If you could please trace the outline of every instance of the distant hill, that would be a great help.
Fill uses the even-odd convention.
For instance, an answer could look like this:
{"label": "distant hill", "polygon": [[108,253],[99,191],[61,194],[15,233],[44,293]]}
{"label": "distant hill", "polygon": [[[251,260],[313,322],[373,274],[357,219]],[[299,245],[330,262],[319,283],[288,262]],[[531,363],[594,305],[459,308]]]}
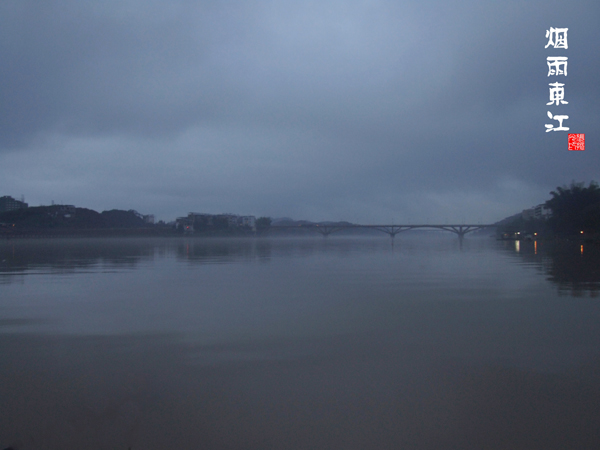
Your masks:
{"label": "distant hill", "polygon": [[91,229],[114,228],[141,228],[153,226],[144,221],[141,215],[134,211],[112,210],[99,213],[93,210],[66,205],[52,205],[26,208],[0,213],[0,222],[14,231],[34,229]]}
{"label": "distant hill", "polygon": [[104,211],[101,214],[103,220],[106,226],[110,228],[140,228],[149,226],[138,213],[132,210],[127,211],[112,209],[114,210]]}
{"label": "distant hill", "polygon": [[517,213],[517,214],[507,217],[495,223],[495,225],[496,225],[500,226],[513,224],[521,219],[522,215],[521,213]]}

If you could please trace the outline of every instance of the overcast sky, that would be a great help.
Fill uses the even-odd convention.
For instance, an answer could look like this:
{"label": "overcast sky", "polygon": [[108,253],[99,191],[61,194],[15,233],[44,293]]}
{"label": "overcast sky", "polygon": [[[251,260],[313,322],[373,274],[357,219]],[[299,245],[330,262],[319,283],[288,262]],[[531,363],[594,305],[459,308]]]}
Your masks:
{"label": "overcast sky", "polygon": [[[600,180],[600,1],[493,1],[225,0],[221,1],[135,0],[100,1],[4,0],[0,2],[0,195],[23,196],[31,207],[56,202],[94,209],[134,209],[167,221],[191,212],[232,213],[314,220],[345,220],[362,223],[403,222],[493,222],[551,198],[548,191],[572,181]],[[566,131],[546,132],[547,111],[570,116],[564,123],[572,133],[586,133],[586,151],[568,152]],[[568,26],[568,49],[545,48],[547,28]],[[568,76],[548,76],[547,56],[568,56]],[[566,105],[549,105],[549,82],[564,82]]]}

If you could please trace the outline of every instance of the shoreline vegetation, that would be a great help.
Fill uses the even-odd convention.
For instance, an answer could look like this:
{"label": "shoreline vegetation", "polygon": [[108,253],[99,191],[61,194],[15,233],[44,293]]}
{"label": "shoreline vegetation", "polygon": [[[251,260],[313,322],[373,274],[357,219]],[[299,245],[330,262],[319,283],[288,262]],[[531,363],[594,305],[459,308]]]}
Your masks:
{"label": "shoreline vegetation", "polygon": [[[294,238],[299,237],[321,237],[315,228],[285,229],[280,229],[276,226],[261,230],[231,229],[197,231],[192,234],[181,233],[171,227],[156,227],[130,228],[43,228],[19,229],[9,232],[4,232],[0,227],[0,240],[28,239],[115,238],[191,238],[195,239],[210,238],[254,238],[271,237],[275,238],[286,237]],[[553,234],[549,233],[535,235],[522,233],[518,235],[512,234],[507,236],[503,234],[483,231],[478,233],[473,233],[473,237],[494,238],[498,241],[553,242],[578,242],[592,244],[600,244],[600,233]],[[371,230],[355,228],[332,234],[341,237],[385,237],[383,233]],[[422,235],[430,234],[441,235],[442,231],[434,230],[409,230],[397,235],[401,237],[407,233]]]}
{"label": "shoreline vegetation", "polygon": [[[323,222],[317,223],[301,220],[296,221],[287,218],[275,220],[267,217],[260,217],[250,226],[230,225],[216,215],[214,220],[192,224],[186,227],[176,222],[167,223],[160,221],[155,224],[153,216],[145,216],[134,210],[111,210],[100,213],[90,209],[66,205],[52,205],[50,206],[26,207],[0,213],[0,238],[8,239],[17,238],[118,237],[221,237],[268,236],[304,236],[316,234],[310,226],[342,227],[354,224],[346,222]],[[552,198],[544,203],[544,207],[552,212],[547,217],[530,217],[523,212],[496,222],[496,238],[500,240],[572,240],[585,242],[600,243],[600,188],[597,182],[593,181],[588,184],[572,182],[570,186],[557,187],[556,191],[550,192]],[[378,231],[359,228],[337,230],[336,235],[370,236],[379,234]],[[478,235],[494,235],[488,231],[481,231]],[[186,228],[191,228],[192,232],[186,232]]]}
{"label": "shoreline vegetation", "polygon": [[[65,230],[49,233],[38,230],[11,234],[0,234],[0,240],[6,241],[28,239],[75,239],[90,238],[101,239],[124,238],[162,238],[175,239],[236,238],[252,238],[271,237],[276,238],[287,237],[291,238],[306,237],[322,237],[316,232],[308,232],[302,235],[289,233],[284,231],[276,233],[226,233],[222,232],[187,234],[175,233],[171,231],[165,232],[161,230],[123,229],[111,229],[109,230]],[[582,237],[577,235],[554,236],[542,236],[531,238],[524,236],[520,238],[508,237],[496,237],[488,234],[487,238],[494,238],[498,241],[553,242],[573,242],[600,245],[600,235]],[[379,233],[362,234],[357,233],[353,234],[338,234],[339,237],[378,237],[385,238],[385,234]],[[413,231],[413,235],[417,233],[422,236],[423,232]],[[439,236],[442,233],[435,233]],[[451,233],[446,233],[451,237]]]}
{"label": "shoreline vegetation", "polygon": [[600,243],[600,188],[597,182],[591,181],[587,187],[582,183],[572,182],[570,186],[557,187],[555,191],[549,193],[553,197],[542,205],[552,213],[546,217],[532,217],[526,213],[527,209],[522,213],[507,218],[497,223],[497,237],[503,240],[569,240],[574,241]]}

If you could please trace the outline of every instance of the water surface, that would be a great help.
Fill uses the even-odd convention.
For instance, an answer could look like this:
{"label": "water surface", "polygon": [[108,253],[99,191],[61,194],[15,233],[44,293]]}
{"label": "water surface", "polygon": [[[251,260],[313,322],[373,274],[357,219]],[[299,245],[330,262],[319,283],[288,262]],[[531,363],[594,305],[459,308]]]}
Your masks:
{"label": "water surface", "polygon": [[22,449],[368,449],[529,449],[600,448],[600,302],[600,251],[590,244],[497,242],[492,239],[467,237],[461,245],[455,236],[435,233],[420,235],[399,235],[393,248],[388,238],[242,239],[71,239],[2,241],[0,249],[0,449],[12,445]]}

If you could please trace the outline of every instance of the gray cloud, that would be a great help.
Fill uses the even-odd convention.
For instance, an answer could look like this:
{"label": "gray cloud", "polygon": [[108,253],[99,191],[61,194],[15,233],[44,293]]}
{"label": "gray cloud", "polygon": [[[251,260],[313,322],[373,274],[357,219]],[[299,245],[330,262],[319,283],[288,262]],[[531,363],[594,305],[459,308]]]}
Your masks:
{"label": "gray cloud", "polygon": [[[600,7],[594,2],[409,2],[379,1],[249,2],[137,1],[101,2],[8,0],[0,4],[0,187],[4,196],[24,193],[32,204],[53,200],[96,208],[133,208],[169,219],[192,210],[212,212],[224,211],[315,219],[380,220],[495,220],[547,199],[549,190],[572,180],[598,179],[598,106],[599,34],[595,21]],[[544,133],[548,95],[545,57],[561,51],[545,48],[544,31],[551,26],[569,26],[569,75],[564,79],[569,105],[560,106],[574,132],[586,132],[587,150],[578,154],[567,151],[566,133]]]}

